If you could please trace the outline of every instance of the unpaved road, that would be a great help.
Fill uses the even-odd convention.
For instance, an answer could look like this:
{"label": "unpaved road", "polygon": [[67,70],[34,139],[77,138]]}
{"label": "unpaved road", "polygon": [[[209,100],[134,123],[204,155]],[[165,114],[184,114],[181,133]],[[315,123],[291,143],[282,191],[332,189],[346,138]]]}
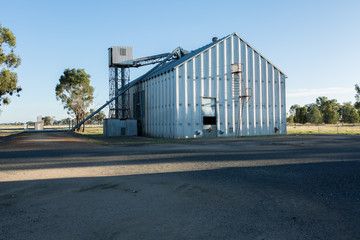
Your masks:
{"label": "unpaved road", "polygon": [[[94,144],[74,134],[64,133],[39,133],[35,134],[20,134],[0,139],[0,239],[197,239],[360,239],[360,136],[327,135],[268,137],[240,139],[223,139],[182,141],[178,143],[110,145]],[[135,138],[129,141],[139,141]]]}

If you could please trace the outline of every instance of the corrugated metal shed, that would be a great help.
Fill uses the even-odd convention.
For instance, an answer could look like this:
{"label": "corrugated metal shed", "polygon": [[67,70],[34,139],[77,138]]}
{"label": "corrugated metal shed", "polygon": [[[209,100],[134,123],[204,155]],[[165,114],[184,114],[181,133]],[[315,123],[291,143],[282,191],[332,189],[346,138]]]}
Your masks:
{"label": "corrugated metal shed", "polygon": [[[253,135],[286,134],[285,79],[286,75],[235,33],[234,33],[200,48],[189,53],[179,59],[166,63],[150,74],[146,74],[135,81],[130,91],[133,95],[132,104],[134,117],[140,120],[144,135],[169,138],[206,137],[244,136]],[[251,97],[243,99],[244,104],[240,104],[239,93],[235,93],[239,89],[233,88],[237,78],[231,70],[231,64],[240,64],[244,65],[243,82],[245,88],[251,88]]]}

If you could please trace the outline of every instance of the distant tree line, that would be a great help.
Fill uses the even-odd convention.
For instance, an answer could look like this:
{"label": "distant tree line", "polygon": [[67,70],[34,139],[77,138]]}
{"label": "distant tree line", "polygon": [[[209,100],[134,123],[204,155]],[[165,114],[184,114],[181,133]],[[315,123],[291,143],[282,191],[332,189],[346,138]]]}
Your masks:
{"label": "distant tree line", "polygon": [[323,96],[316,99],[315,103],[308,104],[304,106],[302,106],[295,104],[290,107],[290,114],[287,120],[289,124],[290,123],[298,123],[305,124],[303,123],[322,124],[322,123],[329,124],[335,124],[339,122],[348,123],[356,123],[360,122],[360,87],[357,83],[355,86],[356,93],[355,97],[356,101],[354,105],[351,104],[351,102],[344,103],[343,105],[339,104],[336,99],[329,99]]}
{"label": "distant tree line", "polygon": [[[70,117],[59,120],[56,120],[55,117],[47,116],[46,116],[41,119],[44,121],[44,126],[59,125],[68,125],[74,123],[72,124],[76,124],[76,119],[74,118],[75,119],[70,118]],[[89,124],[97,124],[101,125],[106,117],[105,113],[102,111],[101,111],[98,113],[93,117],[86,122]],[[20,122],[14,122],[12,123],[7,123],[2,125],[24,125],[24,123]],[[32,121],[27,121],[26,124],[28,124],[30,126],[34,126],[36,122]],[[89,110],[91,111],[87,114],[90,114],[94,112],[93,108]]]}
{"label": "distant tree line", "polygon": [[[56,120],[55,117],[47,116],[46,116],[41,119],[44,121],[44,126],[55,125],[67,125],[73,121],[74,124],[76,124],[76,119],[66,118],[60,120]],[[102,124],[104,119],[106,118],[105,112],[101,111],[95,115],[86,122],[89,124]],[[30,121],[26,123],[30,125],[34,125],[36,123],[31,121]],[[90,112],[86,114],[88,115],[94,112],[94,109],[90,109]]]}

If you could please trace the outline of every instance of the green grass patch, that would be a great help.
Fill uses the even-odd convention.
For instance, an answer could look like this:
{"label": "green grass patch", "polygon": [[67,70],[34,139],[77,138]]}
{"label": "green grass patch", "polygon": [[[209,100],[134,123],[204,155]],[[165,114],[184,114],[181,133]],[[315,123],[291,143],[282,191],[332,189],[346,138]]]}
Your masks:
{"label": "green grass patch", "polygon": [[103,127],[86,127],[85,125],[85,130],[86,131],[82,132],[82,128],[79,132],[75,132],[83,135],[102,135],[103,133]]}

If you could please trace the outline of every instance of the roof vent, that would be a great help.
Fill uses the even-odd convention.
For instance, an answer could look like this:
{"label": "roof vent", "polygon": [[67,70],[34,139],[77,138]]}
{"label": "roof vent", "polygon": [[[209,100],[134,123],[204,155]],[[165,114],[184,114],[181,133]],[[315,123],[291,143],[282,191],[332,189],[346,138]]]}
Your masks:
{"label": "roof vent", "polygon": [[218,37],[213,37],[212,40],[212,42],[214,42],[218,41]]}

